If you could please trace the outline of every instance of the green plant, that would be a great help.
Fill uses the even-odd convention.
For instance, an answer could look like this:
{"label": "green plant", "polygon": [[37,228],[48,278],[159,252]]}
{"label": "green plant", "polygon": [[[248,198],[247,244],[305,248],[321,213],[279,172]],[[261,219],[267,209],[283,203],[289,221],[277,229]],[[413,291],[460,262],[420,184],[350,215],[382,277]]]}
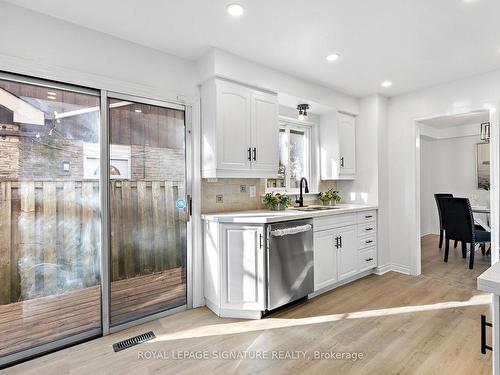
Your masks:
{"label": "green plant", "polygon": [[331,201],[338,202],[341,200],[341,197],[338,191],[331,189],[327,190],[329,191],[319,193],[318,199],[323,202],[327,202]]}
{"label": "green plant", "polygon": [[291,206],[291,201],[289,197],[285,194],[275,193],[277,194],[271,193],[266,193],[264,197],[264,203],[266,207],[272,209],[281,208],[285,208]]}

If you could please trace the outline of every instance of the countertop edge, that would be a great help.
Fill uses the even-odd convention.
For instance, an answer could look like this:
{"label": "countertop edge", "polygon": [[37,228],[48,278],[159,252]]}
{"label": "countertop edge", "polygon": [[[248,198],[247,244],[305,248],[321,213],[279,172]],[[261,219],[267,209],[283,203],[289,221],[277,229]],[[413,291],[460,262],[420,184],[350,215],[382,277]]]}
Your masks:
{"label": "countertop edge", "polygon": [[236,217],[231,217],[231,215],[236,215],[244,213],[249,215],[253,211],[231,212],[224,213],[202,214],[201,216],[202,220],[222,223],[249,224],[264,224],[303,219],[310,218],[324,217],[329,216],[373,210],[378,210],[378,206],[373,205],[361,206],[362,205],[355,207],[347,207],[329,211],[305,212],[288,210],[286,215],[278,215],[276,216],[272,215],[272,211],[269,211],[270,216],[262,216],[267,211],[263,210],[256,210],[255,212],[256,216]]}
{"label": "countertop edge", "polygon": [[486,292],[492,293],[500,296],[500,262],[497,262],[494,264],[484,272],[477,278],[477,289]]}

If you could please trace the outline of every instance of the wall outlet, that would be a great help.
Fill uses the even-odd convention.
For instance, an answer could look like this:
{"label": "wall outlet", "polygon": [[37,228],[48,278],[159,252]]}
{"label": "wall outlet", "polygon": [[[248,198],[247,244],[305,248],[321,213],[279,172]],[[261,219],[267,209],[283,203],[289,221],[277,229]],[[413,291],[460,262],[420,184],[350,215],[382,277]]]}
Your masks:
{"label": "wall outlet", "polygon": [[246,193],[247,191],[247,186],[245,185],[240,185],[240,193]]}
{"label": "wall outlet", "polygon": [[216,195],[216,203],[223,203],[223,195]]}
{"label": "wall outlet", "polygon": [[256,186],[250,186],[249,189],[250,197],[256,197]]}

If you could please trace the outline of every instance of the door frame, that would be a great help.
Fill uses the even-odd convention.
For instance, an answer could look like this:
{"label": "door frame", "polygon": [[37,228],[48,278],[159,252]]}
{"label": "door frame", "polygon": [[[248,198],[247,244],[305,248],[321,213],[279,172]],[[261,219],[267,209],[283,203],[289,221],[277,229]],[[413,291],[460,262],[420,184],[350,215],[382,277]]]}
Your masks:
{"label": "door frame", "polygon": [[[500,228],[499,224],[499,201],[498,197],[500,186],[499,180],[500,174],[500,134],[498,112],[500,105],[490,106],[486,106],[482,108],[472,108],[465,113],[481,111],[489,112],[490,130],[490,161],[491,159],[490,174],[491,185],[490,192],[490,204],[491,212],[490,216],[492,241],[491,244],[491,265],[499,260],[500,238],[499,232]],[[414,121],[413,142],[415,152],[414,157],[415,174],[414,179],[415,183],[414,188],[415,198],[414,202],[415,222],[413,226],[414,233],[412,237],[414,242],[411,253],[410,273],[413,275],[421,275],[421,248],[420,237],[421,233],[420,222],[421,218],[420,201],[420,123],[434,118],[452,115],[450,114],[441,114],[417,119]]]}
{"label": "door frame", "polygon": [[[111,222],[109,200],[110,193],[109,189],[110,181],[109,175],[110,155],[110,127],[108,102],[109,98],[124,100],[142,104],[147,104],[160,107],[185,111],[185,191],[186,197],[192,197],[193,193],[192,185],[193,175],[193,109],[191,105],[142,97],[110,91],[101,90],[101,140],[100,179],[102,186],[100,187],[101,209],[102,214],[101,225],[101,249],[102,321],[103,336],[167,316],[191,308],[193,304],[193,250],[193,221],[188,212],[186,227],[186,304],[181,306],[147,315],[112,327],[110,322],[111,288],[111,282],[110,278],[111,270],[110,256],[111,252],[111,235],[110,226]],[[186,208],[189,212],[191,208],[188,201]]]}

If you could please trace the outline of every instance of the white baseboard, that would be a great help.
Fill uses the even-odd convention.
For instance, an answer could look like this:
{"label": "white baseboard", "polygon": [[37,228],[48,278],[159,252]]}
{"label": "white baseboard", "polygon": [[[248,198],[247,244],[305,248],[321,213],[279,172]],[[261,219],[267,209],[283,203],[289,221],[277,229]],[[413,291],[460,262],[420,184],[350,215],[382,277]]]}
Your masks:
{"label": "white baseboard", "polygon": [[410,269],[408,266],[401,265],[396,263],[389,263],[382,266],[377,267],[374,273],[378,275],[382,275],[388,272],[392,271],[404,274],[409,275],[411,274]]}

